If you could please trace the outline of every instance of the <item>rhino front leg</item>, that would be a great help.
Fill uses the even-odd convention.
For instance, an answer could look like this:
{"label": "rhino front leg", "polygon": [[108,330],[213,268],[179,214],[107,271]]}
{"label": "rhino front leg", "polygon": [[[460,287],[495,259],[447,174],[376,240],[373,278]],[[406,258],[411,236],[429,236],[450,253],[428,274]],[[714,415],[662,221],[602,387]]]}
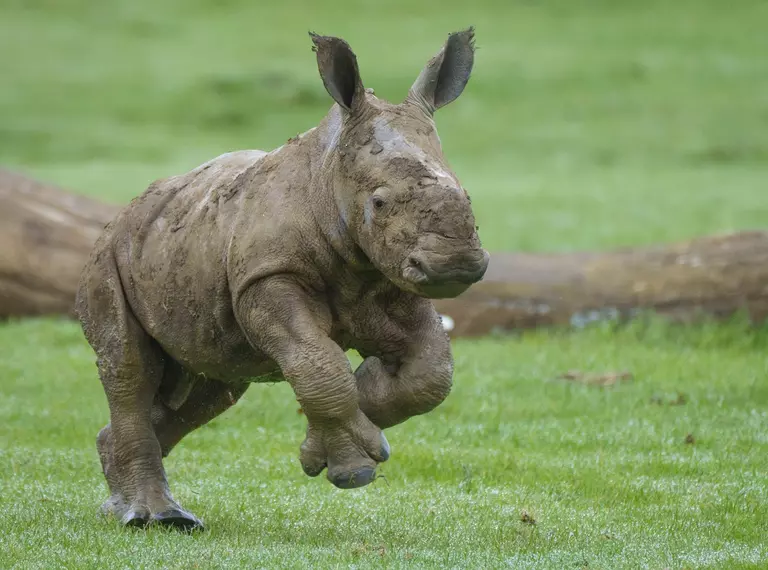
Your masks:
{"label": "rhino front leg", "polygon": [[389,446],[381,430],[372,423],[359,408],[356,381],[345,352],[330,338],[331,316],[321,297],[315,297],[290,278],[277,276],[250,286],[237,303],[237,318],[255,348],[265,353],[276,362],[291,385],[308,421],[307,436],[300,449],[300,460],[306,475],[317,476],[327,467],[327,478],[339,488],[353,488],[363,486],[374,480],[377,463],[386,461],[389,455]]}
{"label": "rhino front leg", "polygon": [[[428,301],[417,299],[406,303],[401,307],[390,307],[396,314],[395,318],[380,312],[370,317],[370,321],[381,323],[381,334],[388,341],[387,365],[380,357],[368,356],[355,371],[361,409],[379,428],[384,429],[401,423],[411,417],[427,413],[444,401],[452,388],[453,363],[450,342],[434,309]],[[391,346],[391,338],[400,338],[399,345]]]}

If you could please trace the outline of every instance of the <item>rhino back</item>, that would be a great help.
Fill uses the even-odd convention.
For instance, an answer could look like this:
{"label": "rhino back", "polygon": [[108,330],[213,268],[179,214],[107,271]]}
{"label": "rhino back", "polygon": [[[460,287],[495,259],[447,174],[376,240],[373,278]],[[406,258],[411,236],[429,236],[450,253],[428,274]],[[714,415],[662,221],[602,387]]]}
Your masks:
{"label": "rhino back", "polygon": [[217,376],[238,377],[258,374],[262,358],[251,350],[233,316],[231,295],[227,279],[227,250],[243,196],[240,182],[250,169],[256,168],[267,153],[260,151],[239,151],[220,156],[185,174],[156,182],[129,206],[115,231],[115,253],[127,300],[143,328],[175,359],[196,372]]}

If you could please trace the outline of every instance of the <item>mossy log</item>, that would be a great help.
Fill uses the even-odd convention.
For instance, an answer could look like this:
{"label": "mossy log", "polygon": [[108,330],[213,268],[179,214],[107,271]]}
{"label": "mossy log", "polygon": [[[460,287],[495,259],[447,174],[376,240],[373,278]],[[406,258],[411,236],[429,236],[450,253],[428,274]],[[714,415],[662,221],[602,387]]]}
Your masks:
{"label": "mossy log", "polygon": [[[602,252],[549,254],[493,253],[486,277],[457,299],[435,301],[437,309],[452,320],[451,336],[471,336],[552,325],[582,326],[589,322],[607,318],[630,318],[642,310],[651,310],[675,320],[690,321],[704,315],[723,319],[743,310],[756,322],[768,317],[768,232],[752,231],[700,238],[676,244]],[[120,207],[102,203],[0,168],[0,318],[51,315],[71,316],[78,278],[93,245],[106,224],[116,215]]]}

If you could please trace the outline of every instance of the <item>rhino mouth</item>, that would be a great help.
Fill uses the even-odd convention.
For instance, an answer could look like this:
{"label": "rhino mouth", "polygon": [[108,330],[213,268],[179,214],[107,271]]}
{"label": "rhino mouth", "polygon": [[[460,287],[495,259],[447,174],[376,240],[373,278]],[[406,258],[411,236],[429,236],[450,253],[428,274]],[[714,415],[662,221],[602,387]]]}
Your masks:
{"label": "rhino mouth", "polygon": [[457,297],[466,291],[470,286],[469,284],[455,283],[444,283],[446,284],[434,285],[422,285],[415,287],[415,293],[420,296],[429,299],[448,299]]}
{"label": "rhino mouth", "polygon": [[447,256],[430,254],[426,252],[420,252],[409,255],[402,265],[402,278],[415,289],[418,294],[430,298],[449,298],[458,296],[465,291],[473,284],[481,280],[487,269],[490,257],[487,251],[480,249]]}

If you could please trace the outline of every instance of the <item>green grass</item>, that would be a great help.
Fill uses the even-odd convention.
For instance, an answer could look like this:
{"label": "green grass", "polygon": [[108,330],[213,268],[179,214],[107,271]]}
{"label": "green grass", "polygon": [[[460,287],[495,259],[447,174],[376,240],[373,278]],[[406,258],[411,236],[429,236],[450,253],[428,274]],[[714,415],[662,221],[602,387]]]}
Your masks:
{"label": "green grass", "polygon": [[[177,498],[208,522],[209,532],[189,537],[159,530],[129,533],[95,514],[106,493],[93,444],[108,416],[91,352],[76,324],[52,320],[0,324],[0,568],[437,567],[472,568],[768,568],[768,331],[751,331],[740,323],[679,329],[644,323],[621,329],[600,325],[575,334],[547,332],[456,343],[455,392],[437,411],[387,431],[394,451],[381,481],[358,491],[338,491],[325,480],[304,477],[296,459],[305,424],[287,385],[254,386],[233,410],[187,438],[165,463]],[[0,4],[0,163],[114,203],[125,203],[154,179],[185,171],[222,152],[240,148],[272,148],[317,123],[330,105],[317,74],[306,30],[344,36],[358,53],[364,81],[381,95],[398,101],[449,31],[476,24],[478,49],[474,75],[464,95],[436,116],[446,155],[473,197],[484,243],[491,249],[543,251],[640,245],[722,231],[766,227],[768,181],[768,3],[761,0],[535,1],[326,2],[158,1],[6,0]],[[604,390],[555,379],[568,370],[631,370],[636,379]],[[537,524],[521,522],[525,510]]]}
{"label": "green grass", "polygon": [[[737,325],[689,330],[637,324],[623,330],[600,326],[575,335],[534,333],[514,339],[490,339],[456,344],[456,390],[435,412],[387,431],[394,455],[382,470],[387,478],[359,491],[337,491],[323,478],[307,479],[295,459],[305,424],[287,385],[255,385],[232,411],[190,436],[165,462],[177,498],[207,521],[209,532],[192,538],[158,530],[129,532],[95,514],[106,493],[92,440],[108,414],[94,373],[93,358],[76,325],[34,320],[0,329],[0,345],[10,349],[0,363],[2,378],[0,460],[5,467],[0,483],[0,567],[45,568],[117,567],[166,568],[272,567],[293,568],[345,566],[495,568],[764,568],[768,562],[768,460],[768,358],[764,349],[768,331],[751,332]],[[636,379],[605,390],[556,379],[558,375],[573,368],[589,371],[630,370]],[[536,520],[534,526],[520,521],[524,510]]]}

